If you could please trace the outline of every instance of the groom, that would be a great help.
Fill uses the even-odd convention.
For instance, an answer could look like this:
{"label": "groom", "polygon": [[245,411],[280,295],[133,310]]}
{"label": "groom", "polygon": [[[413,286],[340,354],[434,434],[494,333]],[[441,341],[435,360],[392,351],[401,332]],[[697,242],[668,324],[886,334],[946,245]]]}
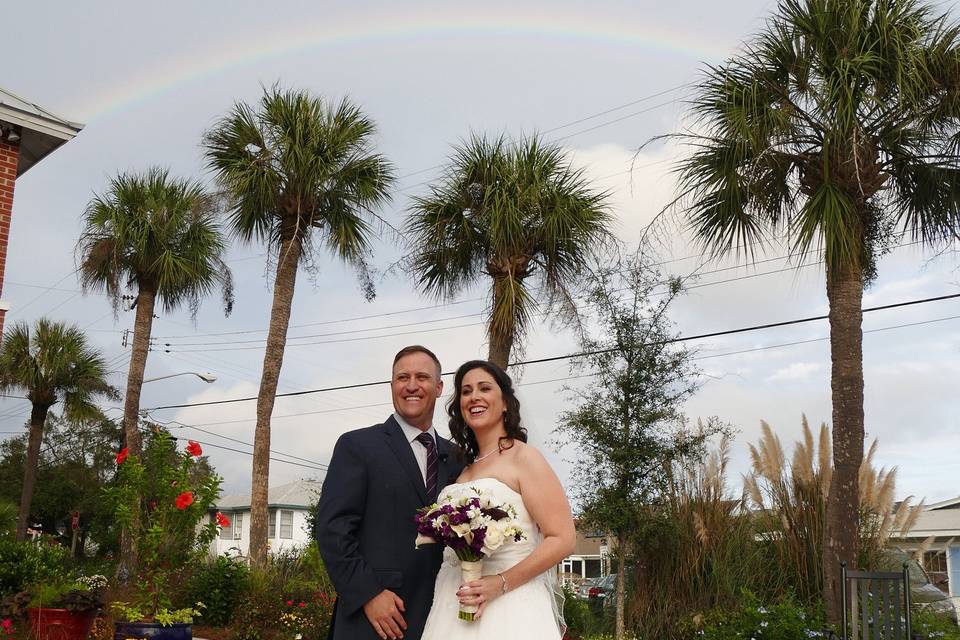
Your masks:
{"label": "groom", "polygon": [[323,485],[317,511],[316,527],[319,549],[338,596],[330,636],[333,640],[420,639],[433,599],[434,582],[442,560],[442,545],[427,545],[415,550],[416,528],[414,522],[416,510],[435,501],[440,490],[457,478],[463,466],[458,462],[451,441],[438,437],[432,425],[435,403],[442,390],[441,367],[437,357],[425,347],[416,345],[403,348],[394,359],[391,384],[395,413],[382,424],[345,433],[337,441]]}

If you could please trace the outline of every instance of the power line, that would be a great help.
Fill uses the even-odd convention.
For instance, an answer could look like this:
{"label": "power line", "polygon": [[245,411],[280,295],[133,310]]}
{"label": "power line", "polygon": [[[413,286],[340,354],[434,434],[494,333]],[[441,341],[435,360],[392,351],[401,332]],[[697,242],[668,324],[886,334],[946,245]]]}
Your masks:
{"label": "power line", "polygon": [[[289,325],[289,329],[320,326],[402,315],[486,300],[485,296],[467,299],[393,311],[347,317],[338,319]],[[249,329],[244,330],[173,335],[166,336],[160,335],[155,337],[158,341],[184,339],[266,333],[269,329]],[[815,253],[820,250],[813,249],[794,256],[789,254],[761,260],[753,261],[748,265],[740,264],[695,274],[699,276],[730,270],[738,269],[779,260],[783,260]],[[699,253],[652,263],[648,266],[656,267],[703,257],[705,252]],[[409,324],[422,324],[482,315],[481,313],[468,314],[441,319],[423,321]],[[920,240],[893,246],[891,250],[920,244]],[[731,250],[735,250],[755,246],[763,241],[734,246]],[[395,327],[374,327],[355,331],[370,331]],[[754,277],[761,274],[750,274],[744,277]],[[902,239],[907,233],[902,233],[898,239]],[[308,336],[299,336],[291,339],[303,338]],[[705,285],[701,284],[693,287],[698,288]],[[633,170],[628,170],[620,173],[628,173]]]}
{"label": "power line", "polygon": [[[418,326],[462,318],[483,316],[486,312],[478,312],[472,314],[424,321],[322,334],[289,337],[285,347],[310,346],[362,341],[439,331],[459,329],[486,325],[484,322],[477,322],[425,329],[376,335],[307,342],[290,342],[288,341],[320,337],[330,337],[411,326]],[[265,339],[254,340],[202,342],[198,343],[163,343],[172,349],[163,349],[167,353],[202,353],[226,351],[259,350],[265,348]],[[776,274],[821,265],[823,261],[818,261],[789,267],[688,286],[685,290],[691,290]],[[695,274],[697,277],[743,267],[735,266]],[[183,347],[209,346],[214,348],[192,349],[179,349]],[[258,346],[238,347],[234,345],[258,343]],[[545,317],[549,315],[546,310],[533,315]],[[627,289],[615,289],[611,293],[617,293]],[[666,291],[652,295],[665,295]],[[216,349],[215,345],[226,345]],[[656,284],[668,284],[665,282]]]}
{"label": "power line", "polygon": [[[230,441],[254,448],[254,444],[233,437],[227,436],[192,425],[175,420],[166,421],[166,422],[149,417],[148,418],[165,426],[175,425],[179,428],[189,428]],[[328,465],[311,460],[279,451],[275,449],[270,449],[270,453],[281,455],[296,460],[308,463],[320,470],[325,470]],[[271,458],[271,460],[276,460],[276,458]],[[218,445],[209,445],[213,447]]]}
{"label": "power line", "polygon": [[[773,328],[795,325],[828,319],[829,315],[820,315],[779,322],[756,325],[689,336],[682,336],[664,341],[664,345],[721,336],[732,335]],[[274,397],[290,397],[325,392],[355,389],[386,384],[391,384],[389,380],[375,381],[278,394]],[[867,313],[959,298],[959,293],[871,307],[862,309],[862,313]],[[508,366],[517,366],[543,363],[611,352],[616,349],[606,349],[514,362]],[[216,405],[257,400],[257,396],[193,403],[187,403],[154,407],[148,411],[156,410]],[[442,376],[452,376],[454,372],[443,372]]]}
{"label": "power line", "polygon": [[[327,469],[283,459],[269,457],[269,460],[276,462],[310,469],[316,471],[325,472]],[[197,440],[195,441],[202,445],[215,448],[243,454],[249,456],[253,456],[253,453],[233,448]]]}
{"label": "power line", "polygon": [[[751,348],[712,354],[692,356],[690,360],[703,360],[775,349],[827,341],[831,338],[826,337],[780,343]],[[322,410],[291,413],[273,416],[271,420],[299,417],[386,406],[392,406],[392,402],[381,402]],[[863,335],[905,328],[928,325],[941,322],[960,319],[960,314],[920,321],[880,327],[863,331]],[[530,382],[519,382],[514,386],[521,387],[526,387],[591,377],[596,377],[596,373],[581,374]],[[208,422],[203,422],[206,427],[230,424],[238,424],[256,422],[255,418]],[[223,438],[232,439],[212,431],[204,430],[192,425],[187,425],[178,421],[170,421]],[[450,399],[451,394],[446,394],[438,397],[438,400]],[[251,446],[248,442],[236,441]]]}
{"label": "power line", "polygon": [[[474,317],[483,316],[485,312],[474,313],[429,320],[334,332],[287,337],[287,346],[301,346],[289,341],[314,338],[329,337],[416,326]],[[822,264],[821,261],[793,267],[745,275],[729,279],[692,285],[685,288],[693,289],[784,272],[806,267]],[[168,347],[231,345],[260,343],[264,343],[266,338],[259,339],[201,342],[163,343]],[[696,277],[746,268],[742,265],[735,265],[702,272],[696,272]],[[756,261],[750,266],[788,259],[792,256],[778,256],[773,258]],[[439,327],[437,330],[460,328],[477,325],[475,324]],[[368,338],[389,337],[402,334],[386,334],[382,336],[368,336]],[[670,281],[662,281],[654,284],[665,285]],[[814,250],[806,252],[802,255],[817,252]],[[324,344],[325,342],[307,344]]]}
{"label": "power line", "polygon": [[[684,83],[667,89],[663,90],[657,92],[599,112],[547,129],[539,133],[545,135],[594,119],[660,97],[691,86],[690,83]],[[443,168],[443,164],[439,164],[433,166],[406,173],[397,177],[397,181],[399,181],[437,169]],[[408,189],[411,187],[406,187],[403,189]]]}
{"label": "power line", "polygon": [[[680,100],[676,98],[617,118],[576,132],[547,141],[552,144],[566,140],[579,135],[621,122],[623,121],[675,103]],[[429,185],[431,180],[426,180],[397,189],[397,193],[406,193],[418,187]],[[436,165],[418,172],[423,173],[432,170],[441,168],[445,165]],[[512,142],[515,146],[532,138],[527,136],[518,141]]]}

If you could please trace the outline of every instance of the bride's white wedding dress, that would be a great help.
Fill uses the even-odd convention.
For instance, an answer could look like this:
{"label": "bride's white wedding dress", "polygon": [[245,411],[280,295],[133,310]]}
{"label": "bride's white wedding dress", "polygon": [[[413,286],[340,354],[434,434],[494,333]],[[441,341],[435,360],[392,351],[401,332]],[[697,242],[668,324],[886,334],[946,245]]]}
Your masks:
{"label": "bride's white wedding dress", "polygon": [[[519,638],[541,640],[560,640],[561,632],[558,625],[557,604],[551,576],[553,568],[526,583],[510,590],[487,604],[479,620],[471,622],[458,619],[459,603],[456,593],[461,584],[460,562],[451,548],[445,548],[442,566],[436,579],[434,600],[421,640],[502,640],[506,638]],[[450,485],[440,493],[441,500],[450,492],[464,486],[476,487],[492,497],[497,503],[513,505],[517,515],[516,524],[526,533],[526,538],[518,542],[507,542],[483,562],[483,575],[491,575],[506,571],[528,556],[543,538],[524,505],[520,494],[496,478],[479,478],[472,481]]]}

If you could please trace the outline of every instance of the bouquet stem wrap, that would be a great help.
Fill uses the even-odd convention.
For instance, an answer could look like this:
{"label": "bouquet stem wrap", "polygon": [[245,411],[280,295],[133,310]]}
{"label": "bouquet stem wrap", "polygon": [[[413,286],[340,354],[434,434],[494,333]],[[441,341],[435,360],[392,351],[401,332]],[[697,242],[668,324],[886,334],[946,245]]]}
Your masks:
{"label": "bouquet stem wrap", "polygon": [[[462,560],[461,563],[461,582],[464,583],[480,579],[482,575],[483,560],[471,561]],[[458,615],[459,619],[472,622],[475,618],[475,615],[479,608],[477,605],[465,605],[461,604]]]}

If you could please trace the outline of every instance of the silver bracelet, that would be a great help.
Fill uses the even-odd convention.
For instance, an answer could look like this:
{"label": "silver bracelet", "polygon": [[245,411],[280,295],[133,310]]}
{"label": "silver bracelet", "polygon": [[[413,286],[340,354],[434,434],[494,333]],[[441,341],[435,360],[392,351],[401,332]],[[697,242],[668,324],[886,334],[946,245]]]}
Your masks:
{"label": "silver bracelet", "polygon": [[503,594],[507,593],[508,588],[506,579],[505,578],[502,573],[498,573],[497,576],[501,578],[502,584],[502,592]]}

